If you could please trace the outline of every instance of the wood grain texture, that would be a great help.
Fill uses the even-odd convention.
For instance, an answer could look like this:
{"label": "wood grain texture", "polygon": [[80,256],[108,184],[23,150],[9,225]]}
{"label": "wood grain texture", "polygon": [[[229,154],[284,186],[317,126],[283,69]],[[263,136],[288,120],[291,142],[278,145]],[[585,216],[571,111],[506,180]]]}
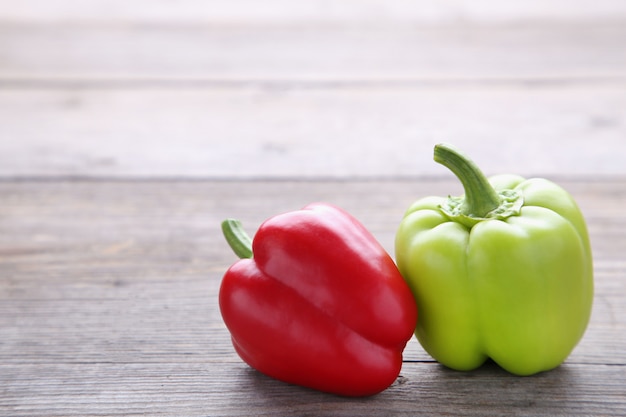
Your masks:
{"label": "wood grain texture", "polygon": [[532,79],[624,78],[626,74],[626,54],[623,47],[626,31],[623,19],[576,22],[539,21],[485,25],[455,23],[432,25],[417,25],[410,23],[366,24],[352,27],[348,24],[289,23],[265,26],[228,24],[191,24],[177,25],[106,23],[26,24],[0,23],[0,48],[3,54],[0,77],[8,82],[33,79],[57,81],[93,81],[113,79],[175,79],[307,81],[311,80],[468,79],[472,80],[521,78]]}
{"label": "wood grain texture", "polygon": [[618,0],[592,2],[531,1],[522,3],[480,1],[458,2],[379,0],[332,2],[313,0],[295,3],[281,0],[260,4],[247,0],[227,2],[212,1],[152,2],[95,1],[81,6],[67,0],[0,2],[0,177],[181,178],[392,178],[443,173],[429,158],[433,143],[444,141],[485,156],[490,172],[512,171],[525,175],[601,176],[626,175],[620,156],[625,154],[626,98],[626,6]]}
{"label": "wood grain texture", "polygon": [[[0,409],[13,416],[119,416],[140,415],[163,416],[320,416],[391,416],[444,415],[497,416],[505,414],[515,416],[585,416],[594,415],[623,416],[624,398],[623,387],[626,381],[622,367],[592,367],[583,365],[567,364],[551,372],[527,378],[513,377],[490,364],[472,373],[460,373],[448,370],[434,363],[409,363],[404,365],[401,378],[386,391],[372,398],[346,399],[280,383],[256,372],[242,364],[229,364],[219,367],[202,364],[152,363],[147,365],[123,364],[96,364],[25,366],[20,368],[0,364],[4,379],[12,378],[12,384],[0,400]],[[25,392],[29,394],[30,401],[20,401]]]}
{"label": "wood grain texture", "polygon": [[449,142],[467,151],[488,174],[512,172],[528,176],[626,176],[623,160],[626,150],[626,82],[601,86],[592,84],[527,86],[513,83],[485,88],[479,85],[382,85],[281,89],[253,85],[237,87],[138,88],[34,89],[0,89],[0,177],[56,177],[297,178],[387,178],[448,175],[447,170],[431,160],[434,143]]}
{"label": "wood grain texture", "polygon": [[459,185],[451,181],[417,179],[410,181],[112,181],[0,181],[0,361],[0,414],[15,416],[175,415],[206,416],[270,415],[413,415],[417,414],[520,415],[621,415],[626,407],[624,367],[626,363],[626,289],[623,279],[626,236],[621,208],[626,201],[625,181],[559,181],[576,197],[587,219],[594,253],[596,290],[592,319],[587,334],[564,365],[554,371],[527,378],[513,377],[491,364],[469,374],[450,371],[433,362],[414,339],[408,344],[401,378],[387,391],[368,399],[344,399],[280,383],[250,370],[234,353],[217,307],[217,294],[222,273],[235,259],[220,235],[219,222],[226,217],[240,218],[251,233],[268,216],[298,208],[312,201],[328,201],[348,209],[368,227],[387,249],[392,252],[394,231],[406,207],[416,197],[459,193]]}
{"label": "wood grain texture", "polygon": [[488,0],[475,0],[470,2],[429,0],[345,0],[330,2],[323,0],[304,0],[296,2],[285,0],[267,0],[261,3],[254,0],[181,0],[174,2],[167,0],[137,0],[130,2],[122,0],[93,0],[87,3],[70,0],[23,0],[19,2],[0,0],[0,20],[5,21],[52,23],[107,21],[138,22],[236,22],[278,24],[288,22],[399,22],[405,21],[438,23],[453,22],[509,22],[535,20],[590,20],[622,17],[626,16],[626,4],[620,0],[597,0],[593,2],[576,0],[565,3],[561,0],[529,0],[522,2],[495,2]]}
{"label": "wood grain texture", "polygon": [[[79,2],[69,0],[0,1],[0,416],[172,416],[605,415],[626,414],[626,283],[626,221],[622,213],[626,200],[626,23],[626,3],[622,0],[571,1],[531,0],[522,2],[407,0],[326,1],[102,0]],[[345,399],[281,383],[251,370],[235,354],[216,302],[222,273],[236,259],[222,239],[218,224],[226,217],[240,218],[251,233],[267,217],[317,201],[328,201],[350,210],[392,253],[394,233],[405,209],[416,197],[461,193],[461,188],[446,170],[432,161],[431,149],[436,142],[452,142],[470,153],[488,174],[510,172],[554,178],[574,195],[587,218],[593,247],[596,289],[592,319],[584,338],[561,368],[525,379],[509,375],[491,363],[468,374],[447,370],[433,361],[413,338],[407,347],[401,375],[393,386],[374,398]]]}

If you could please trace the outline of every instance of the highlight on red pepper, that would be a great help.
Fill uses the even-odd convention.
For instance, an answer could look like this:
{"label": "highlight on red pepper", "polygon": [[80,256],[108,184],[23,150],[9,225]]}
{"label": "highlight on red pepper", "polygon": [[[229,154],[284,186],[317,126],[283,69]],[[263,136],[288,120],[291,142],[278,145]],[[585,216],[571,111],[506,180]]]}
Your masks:
{"label": "highlight on red pepper", "polygon": [[545,179],[527,179],[514,175],[498,175],[488,179],[470,159],[453,147],[442,144],[435,147],[435,160],[451,170],[461,182],[466,194],[460,197],[428,197],[418,200],[407,210],[396,235],[396,258],[400,270],[411,287],[420,308],[420,320],[416,329],[416,336],[426,351],[442,364],[457,370],[470,370],[478,367],[489,357],[507,371],[519,375],[529,375],[557,367],[565,360],[583,336],[590,317],[593,297],[593,277],[592,254],[586,225],[582,214],[572,196],[556,184]]}
{"label": "highlight on red pepper", "polygon": [[278,215],[267,220],[260,226],[253,240],[248,237],[237,220],[224,220],[222,227],[227,242],[241,259],[231,266],[224,275],[219,292],[219,306],[224,321],[230,333],[235,350],[247,364],[266,375],[282,381],[344,396],[367,396],[381,392],[393,383],[398,376],[402,365],[402,353],[416,326],[417,308],[412,294],[390,256],[365,227],[344,210],[328,204],[314,203],[300,210]]}

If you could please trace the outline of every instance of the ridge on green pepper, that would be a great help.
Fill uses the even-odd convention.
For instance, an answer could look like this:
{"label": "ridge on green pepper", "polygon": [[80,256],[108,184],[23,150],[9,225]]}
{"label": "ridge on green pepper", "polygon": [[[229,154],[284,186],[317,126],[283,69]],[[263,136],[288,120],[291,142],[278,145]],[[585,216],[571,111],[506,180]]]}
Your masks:
{"label": "ridge on green pepper", "polygon": [[463,184],[465,194],[460,197],[429,197],[418,200],[407,210],[396,234],[395,247],[396,260],[401,273],[409,285],[420,308],[420,318],[415,331],[416,337],[427,352],[442,364],[457,370],[469,370],[477,368],[489,357],[507,371],[519,375],[529,375],[557,367],[567,358],[584,334],[590,317],[593,297],[593,272],[591,248],[584,218],[572,196],[554,183],[545,179],[525,179],[516,175],[499,175],[487,179],[480,169],[464,154],[450,145],[440,144],[435,147],[434,159],[451,170]]}

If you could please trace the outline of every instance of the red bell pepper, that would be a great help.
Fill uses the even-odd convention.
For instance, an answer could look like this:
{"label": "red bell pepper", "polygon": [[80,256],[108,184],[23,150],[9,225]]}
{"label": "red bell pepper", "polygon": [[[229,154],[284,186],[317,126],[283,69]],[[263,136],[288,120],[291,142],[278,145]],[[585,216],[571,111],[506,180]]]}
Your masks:
{"label": "red bell pepper", "polygon": [[416,326],[417,308],[411,292],[389,255],[362,224],[342,209],[318,202],[296,211],[272,217],[261,225],[253,241],[242,231],[238,222],[226,220],[223,224],[224,233],[230,245],[241,258],[225,274],[220,288],[219,301],[222,317],[231,334],[234,348],[243,360],[258,371],[282,381],[345,396],[361,396],[372,395],[382,391],[396,380],[402,365],[402,353]]}

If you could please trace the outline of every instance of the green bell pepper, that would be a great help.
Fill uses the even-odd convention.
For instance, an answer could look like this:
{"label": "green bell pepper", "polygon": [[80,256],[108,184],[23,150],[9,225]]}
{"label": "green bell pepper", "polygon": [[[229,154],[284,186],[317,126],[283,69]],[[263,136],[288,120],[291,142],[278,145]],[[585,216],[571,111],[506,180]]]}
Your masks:
{"label": "green bell pepper", "polygon": [[465,192],[463,197],[428,197],[417,201],[406,212],[396,236],[396,260],[401,273],[411,288],[420,310],[420,316],[415,333],[423,348],[440,363],[455,370],[473,370],[490,358],[506,370],[516,375],[529,375],[557,367],[565,360],[583,336],[590,317],[593,295],[593,273],[591,249],[584,219],[575,201],[564,189],[545,179],[526,179],[513,175],[500,175],[487,179],[477,166],[459,151],[449,145],[436,145],[435,160],[450,169],[462,182]]}

